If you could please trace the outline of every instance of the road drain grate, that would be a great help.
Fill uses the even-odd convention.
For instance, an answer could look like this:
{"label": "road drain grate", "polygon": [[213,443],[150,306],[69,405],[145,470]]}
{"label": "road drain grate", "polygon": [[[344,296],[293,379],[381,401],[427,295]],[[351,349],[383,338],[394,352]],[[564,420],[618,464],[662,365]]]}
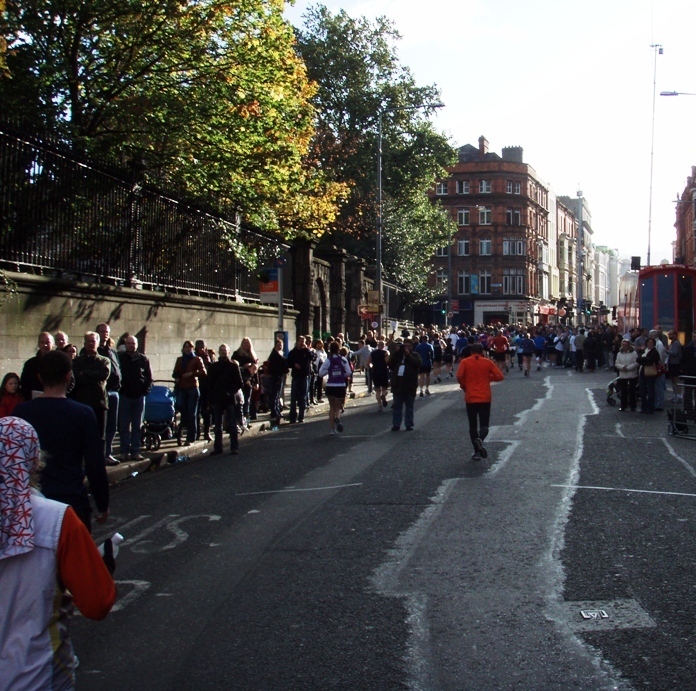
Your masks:
{"label": "road drain grate", "polygon": [[654,627],[655,623],[645,610],[633,599],[618,599],[603,601],[573,601],[561,603],[567,624],[575,631],[594,631]]}

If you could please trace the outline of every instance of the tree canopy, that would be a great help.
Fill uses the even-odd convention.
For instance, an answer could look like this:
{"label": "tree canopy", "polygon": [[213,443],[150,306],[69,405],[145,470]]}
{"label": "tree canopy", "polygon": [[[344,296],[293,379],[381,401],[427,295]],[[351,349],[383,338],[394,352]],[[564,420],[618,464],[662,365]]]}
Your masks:
{"label": "tree canopy", "polygon": [[[333,227],[324,237],[324,241],[333,243],[369,260],[374,257],[377,197],[376,184],[379,117],[382,113],[384,226],[385,234],[384,275],[402,284],[409,283],[413,300],[426,299],[430,296],[425,281],[427,263],[436,246],[442,246],[449,233],[448,218],[432,207],[427,199],[427,192],[445,172],[444,168],[455,161],[455,152],[447,138],[436,131],[428,118],[440,104],[437,86],[419,86],[408,69],[400,64],[395,45],[400,37],[389,20],[383,17],[371,21],[365,18],[352,18],[344,11],[333,14],[324,6],[315,6],[306,13],[303,26],[297,30],[299,52],[307,67],[309,78],[318,84],[312,100],[317,109],[315,134],[310,146],[310,155],[331,180],[347,185],[350,191]],[[407,254],[414,248],[410,234],[418,234],[418,251],[415,264]]]}
{"label": "tree canopy", "polygon": [[329,180],[306,156],[314,131],[315,108],[311,101],[316,92],[294,47],[294,33],[282,15],[284,0],[58,0],[7,0],[3,36],[7,43],[8,79],[0,79],[0,96],[8,112],[19,113],[82,152],[141,160],[149,179],[188,193],[219,209],[240,211],[251,221],[268,228],[283,227],[290,238],[297,233],[320,235],[335,218],[337,201],[346,189],[339,181]]}

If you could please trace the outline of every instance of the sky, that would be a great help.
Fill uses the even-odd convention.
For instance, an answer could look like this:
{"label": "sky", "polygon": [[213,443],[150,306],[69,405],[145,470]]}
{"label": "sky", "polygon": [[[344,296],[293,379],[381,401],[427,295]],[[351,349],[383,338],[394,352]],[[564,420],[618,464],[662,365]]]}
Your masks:
{"label": "sky", "polygon": [[[419,85],[437,84],[444,107],[432,118],[437,128],[449,136],[453,145],[477,144],[480,134],[489,140],[489,150],[499,154],[504,146],[523,146],[524,160],[557,195],[575,196],[580,189],[590,207],[595,244],[617,249],[621,255],[639,256],[646,265],[649,246],[651,265],[672,259],[676,200],[681,195],[696,160],[696,73],[691,50],[696,16],[695,0],[445,0],[429,3],[418,0],[325,0],[322,4],[335,13],[342,9],[353,17],[389,17],[401,35],[397,48],[401,64],[410,69]],[[284,14],[293,25],[301,27],[303,13],[317,2],[298,0]],[[659,96],[661,90],[695,94],[670,97]],[[663,55],[651,45],[662,45]],[[652,209],[650,213],[652,159]]]}

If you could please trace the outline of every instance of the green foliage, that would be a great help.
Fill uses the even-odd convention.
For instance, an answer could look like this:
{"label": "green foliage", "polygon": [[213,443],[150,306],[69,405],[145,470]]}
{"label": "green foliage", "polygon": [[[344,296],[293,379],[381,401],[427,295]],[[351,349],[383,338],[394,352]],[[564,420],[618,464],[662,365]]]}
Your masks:
{"label": "green foliage", "polygon": [[334,15],[321,5],[308,10],[303,28],[297,30],[299,52],[306,63],[309,77],[317,83],[317,92],[313,99],[317,109],[316,133],[311,145],[310,156],[332,180],[345,184],[349,191],[332,232],[324,236],[327,240],[367,259],[374,258],[377,194],[376,172],[378,144],[378,116],[382,111],[383,153],[383,198],[391,201],[390,208],[406,216],[420,208],[425,193],[444,172],[444,167],[455,161],[455,153],[446,137],[436,132],[427,119],[440,100],[436,86],[418,86],[409,70],[399,63],[394,43],[400,38],[388,19],[381,17],[372,22],[365,18],[353,19],[343,10]]}
{"label": "green foliage", "polygon": [[385,206],[385,218],[383,232],[383,254],[384,278],[400,286],[403,295],[402,301],[409,305],[431,302],[438,292],[437,286],[427,280],[433,272],[432,258],[437,248],[448,246],[457,229],[456,225],[447,212],[439,203],[433,204],[425,195],[417,194],[407,203],[390,203]]}
{"label": "green foliage", "polygon": [[29,120],[82,151],[143,162],[146,179],[185,192],[224,212],[238,211],[267,228],[288,227],[287,235],[303,233],[293,225],[312,217],[312,233],[320,234],[335,212],[334,201],[343,191],[317,171],[308,170],[306,154],[313,132],[315,110],[310,100],[316,91],[294,49],[294,33],[282,16],[284,0],[51,0],[7,0],[7,19],[3,32],[8,44],[7,63],[12,78],[0,81],[0,97],[9,112],[24,114]]}

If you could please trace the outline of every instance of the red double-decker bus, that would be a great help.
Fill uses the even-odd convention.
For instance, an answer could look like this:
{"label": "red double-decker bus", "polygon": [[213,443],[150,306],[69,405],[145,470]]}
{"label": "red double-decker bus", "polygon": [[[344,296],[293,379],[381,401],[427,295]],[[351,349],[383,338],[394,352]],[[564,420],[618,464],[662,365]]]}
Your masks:
{"label": "red double-decker bus", "polygon": [[617,318],[619,329],[623,333],[636,326],[646,327],[650,329],[659,324],[665,333],[672,329],[678,332],[681,343],[689,342],[696,323],[695,315],[696,295],[696,268],[686,267],[682,265],[661,265],[645,267],[637,273],[627,273],[621,281]]}

